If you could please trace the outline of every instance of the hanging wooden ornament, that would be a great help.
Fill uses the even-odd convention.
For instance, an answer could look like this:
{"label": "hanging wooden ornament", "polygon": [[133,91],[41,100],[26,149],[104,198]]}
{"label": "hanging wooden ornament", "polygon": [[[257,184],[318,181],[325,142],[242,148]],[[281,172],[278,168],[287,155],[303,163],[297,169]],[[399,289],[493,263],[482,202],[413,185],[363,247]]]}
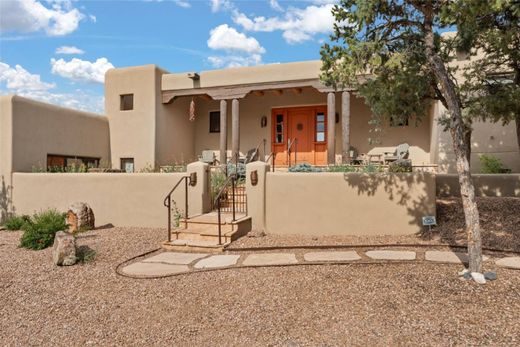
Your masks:
{"label": "hanging wooden ornament", "polygon": [[190,103],[189,112],[189,119],[190,121],[194,121],[196,116],[195,111],[195,103],[193,98],[192,98]]}

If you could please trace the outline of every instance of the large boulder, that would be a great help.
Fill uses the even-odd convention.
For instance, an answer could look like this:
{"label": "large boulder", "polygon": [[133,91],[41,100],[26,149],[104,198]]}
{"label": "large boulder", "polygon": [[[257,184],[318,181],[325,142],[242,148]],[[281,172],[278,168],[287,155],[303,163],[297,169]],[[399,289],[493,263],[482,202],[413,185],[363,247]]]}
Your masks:
{"label": "large boulder", "polygon": [[64,266],[68,266],[73,265],[77,262],[76,251],[75,237],[71,234],[63,231],[58,231],[55,236],[53,248],[53,261],[55,265]]}
{"label": "large boulder", "polygon": [[68,210],[67,215],[67,223],[69,226],[69,233],[75,233],[79,231],[84,231],[93,229],[95,226],[95,221],[94,214],[92,210],[88,204],[81,202],[76,202],[71,205]]}

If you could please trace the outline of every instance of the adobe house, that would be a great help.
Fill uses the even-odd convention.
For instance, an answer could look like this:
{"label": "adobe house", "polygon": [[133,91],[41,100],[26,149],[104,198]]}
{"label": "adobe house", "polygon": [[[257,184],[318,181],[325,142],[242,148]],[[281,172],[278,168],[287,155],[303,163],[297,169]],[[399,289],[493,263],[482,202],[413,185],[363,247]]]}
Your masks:
{"label": "adobe house", "polygon": [[[409,156],[414,166],[438,166],[438,172],[455,172],[454,160],[450,137],[436,121],[445,111],[439,102],[432,103],[430,113],[416,127],[414,118],[405,124],[385,124],[381,133],[376,136],[370,127],[371,112],[364,100],[349,90],[336,92],[319,83],[320,61],[299,62],[186,73],[169,73],[153,65],[116,69],[107,72],[105,85],[106,113],[109,120],[112,164],[115,168],[122,168],[127,163],[136,170],[151,164],[159,166],[196,160],[203,150],[213,150],[220,163],[233,159],[238,151],[243,156],[248,150],[259,148],[261,160],[272,152],[276,153],[276,166],[294,164],[295,160],[316,165],[340,164],[342,153],[376,154],[394,150],[399,143],[408,143],[411,147]],[[479,172],[478,156],[484,153],[496,156],[513,172],[520,172],[520,157],[516,141],[514,125],[484,124],[476,122],[474,126],[472,162],[472,171]],[[194,119],[190,120],[190,105],[193,101],[195,108]],[[375,137],[378,144],[371,144],[369,139]],[[289,148],[292,156],[286,155]]]}

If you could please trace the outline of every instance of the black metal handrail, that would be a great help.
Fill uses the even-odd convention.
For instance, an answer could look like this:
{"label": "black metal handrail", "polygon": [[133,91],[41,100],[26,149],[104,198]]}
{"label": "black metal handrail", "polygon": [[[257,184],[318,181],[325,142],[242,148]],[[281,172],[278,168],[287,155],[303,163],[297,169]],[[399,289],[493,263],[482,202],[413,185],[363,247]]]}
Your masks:
{"label": "black metal handrail", "polygon": [[269,155],[265,160],[266,163],[268,163],[270,158],[272,157],[273,158],[272,163],[272,169],[273,173],[275,170],[275,166],[276,152],[272,151]]}
{"label": "black metal handrail", "polygon": [[288,142],[288,147],[287,151],[288,159],[288,165],[290,168],[291,164],[291,151],[294,144],[295,162],[295,166],[297,163],[297,149],[298,139],[296,138],[292,139],[294,140],[289,139]]}
{"label": "black metal handrail", "polygon": [[235,196],[236,180],[237,174],[233,173],[228,176],[222,187],[215,198],[214,203],[217,207],[218,225],[218,244],[222,246],[221,223],[221,197],[224,191],[226,191],[230,183],[232,188],[232,209],[233,223],[236,219],[235,202]]}
{"label": "black metal handrail", "polygon": [[171,190],[165,198],[163,203],[166,208],[167,206],[168,212],[168,228],[167,226],[168,234],[168,242],[171,242],[171,203],[172,199],[171,197],[173,193],[182,182],[184,179],[185,185],[185,220],[188,220],[188,186],[191,182],[190,176],[184,176],[179,179],[179,180]]}

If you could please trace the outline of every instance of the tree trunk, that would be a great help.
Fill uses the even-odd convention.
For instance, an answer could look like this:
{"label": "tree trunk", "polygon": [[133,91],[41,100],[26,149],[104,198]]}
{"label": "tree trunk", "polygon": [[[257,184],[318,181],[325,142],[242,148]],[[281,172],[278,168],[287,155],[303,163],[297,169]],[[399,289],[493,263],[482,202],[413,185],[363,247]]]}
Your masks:
{"label": "tree trunk", "polygon": [[424,25],[426,53],[428,61],[439,84],[450,116],[450,125],[449,129],[452,138],[460,187],[466,227],[468,238],[469,271],[482,273],[482,253],[480,229],[479,214],[475,196],[474,186],[471,177],[467,151],[467,145],[465,135],[465,129],[461,109],[461,104],[456,92],[455,84],[451,79],[442,60],[435,50],[434,42],[433,23],[433,9],[431,4],[424,9],[425,19]]}
{"label": "tree trunk", "polygon": [[472,130],[471,125],[466,124],[464,127],[464,137],[466,148],[466,158],[468,162],[468,164],[471,168],[471,144]]}
{"label": "tree trunk", "polygon": [[518,149],[520,153],[520,114],[517,114],[515,119],[516,127],[516,141],[518,141]]}

